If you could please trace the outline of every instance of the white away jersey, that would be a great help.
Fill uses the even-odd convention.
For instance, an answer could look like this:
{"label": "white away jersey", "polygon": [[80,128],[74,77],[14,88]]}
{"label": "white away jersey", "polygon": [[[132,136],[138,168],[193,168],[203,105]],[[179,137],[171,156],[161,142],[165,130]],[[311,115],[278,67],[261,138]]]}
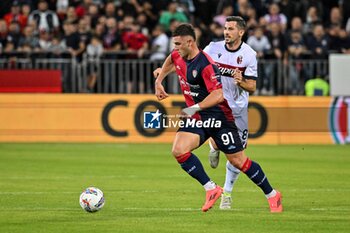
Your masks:
{"label": "white away jersey", "polygon": [[257,64],[256,53],[250,46],[243,42],[237,50],[233,51],[227,49],[225,45],[225,41],[219,41],[217,42],[212,42],[206,46],[204,50],[215,62],[219,68],[222,75],[221,79],[224,96],[228,102],[233,112],[234,116],[240,116],[241,114],[246,115],[242,112],[247,112],[249,97],[249,93],[238,86],[234,82],[232,75],[235,69],[237,68],[242,71],[243,75],[246,79],[256,79],[258,75],[257,74]]}

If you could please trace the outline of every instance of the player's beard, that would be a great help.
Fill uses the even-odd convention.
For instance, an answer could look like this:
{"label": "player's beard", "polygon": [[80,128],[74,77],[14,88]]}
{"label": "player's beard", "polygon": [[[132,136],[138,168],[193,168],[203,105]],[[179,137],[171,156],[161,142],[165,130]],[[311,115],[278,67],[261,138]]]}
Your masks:
{"label": "player's beard", "polygon": [[180,50],[178,51],[181,57],[187,60],[188,59],[190,55],[190,51],[183,49],[180,53]]}
{"label": "player's beard", "polygon": [[225,37],[225,42],[228,48],[233,47],[239,40],[239,38]]}
{"label": "player's beard", "polygon": [[228,37],[225,37],[225,41],[226,45],[228,45],[230,47],[234,45],[237,39],[233,39]]}
{"label": "player's beard", "polygon": [[183,52],[178,51],[179,55],[183,58],[186,59],[186,55],[185,52],[181,51]]}

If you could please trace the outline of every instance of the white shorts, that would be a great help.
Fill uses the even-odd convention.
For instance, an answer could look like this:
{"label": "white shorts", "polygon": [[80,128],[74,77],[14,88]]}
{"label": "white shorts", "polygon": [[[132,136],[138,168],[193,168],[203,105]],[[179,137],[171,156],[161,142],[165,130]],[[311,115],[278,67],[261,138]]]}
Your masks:
{"label": "white shorts", "polygon": [[235,123],[238,129],[240,138],[241,138],[243,148],[245,148],[247,147],[248,135],[248,111],[242,111],[239,116],[234,116],[235,118]]}

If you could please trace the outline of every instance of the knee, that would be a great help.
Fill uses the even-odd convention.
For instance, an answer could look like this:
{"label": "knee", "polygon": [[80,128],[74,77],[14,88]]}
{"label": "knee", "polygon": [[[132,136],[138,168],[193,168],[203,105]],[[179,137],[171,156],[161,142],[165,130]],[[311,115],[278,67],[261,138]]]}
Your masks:
{"label": "knee", "polygon": [[233,165],[236,169],[242,170],[240,169],[242,168],[245,161],[245,159],[242,153],[238,152],[240,153],[233,154],[233,155],[228,157],[228,160],[232,166]]}
{"label": "knee", "polygon": [[174,145],[172,149],[172,155],[176,158],[189,151],[185,151],[180,145]]}
{"label": "knee", "polygon": [[230,161],[227,161],[226,166],[226,168],[230,171],[234,173],[240,173],[240,169],[233,165],[232,165]]}
{"label": "knee", "polygon": [[228,159],[229,163],[233,166],[232,167],[228,165],[227,166],[228,170],[229,169],[233,167],[240,169],[241,167],[241,166],[240,162],[238,158],[233,157]]}

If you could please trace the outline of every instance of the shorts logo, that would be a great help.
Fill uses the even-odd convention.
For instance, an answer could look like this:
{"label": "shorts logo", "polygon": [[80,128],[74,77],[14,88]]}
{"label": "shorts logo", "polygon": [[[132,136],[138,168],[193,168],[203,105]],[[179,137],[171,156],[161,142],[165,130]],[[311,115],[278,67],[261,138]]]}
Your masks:
{"label": "shorts logo", "polygon": [[329,115],[329,125],[330,131],[335,142],[335,143],[340,144],[345,144],[350,143],[350,97],[335,97],[330,108]]}
{"label": "shorts logo", "polygon": [[159,129],[161,125],[161,123],[160,116],[163,115],[159,112],[158,108],[156,112],[144,112],[144,128],[148,128]]}

